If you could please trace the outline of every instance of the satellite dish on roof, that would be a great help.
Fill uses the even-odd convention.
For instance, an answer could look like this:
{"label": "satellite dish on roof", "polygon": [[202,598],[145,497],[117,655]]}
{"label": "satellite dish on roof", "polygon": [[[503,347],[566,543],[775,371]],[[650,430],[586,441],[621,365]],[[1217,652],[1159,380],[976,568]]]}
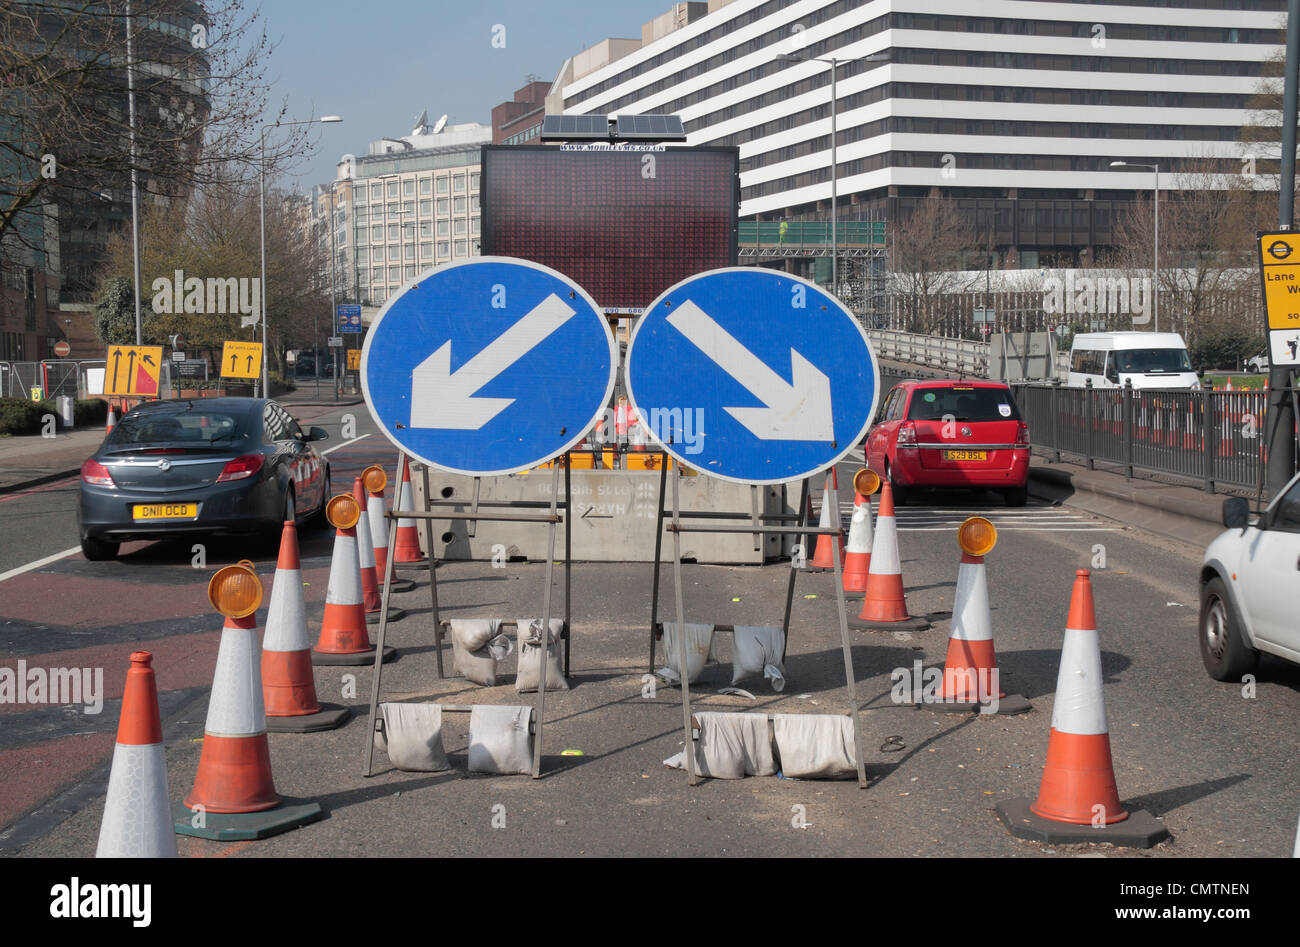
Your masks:
{"label": "satellite dish on roof", "polygon": [[423,134],[427,124],[427,110],[423,110],[416,118],[414,127],[411,133],[414,136]]}
{"label": "satellite dish on roof", "polygon": [[445,114],[438,119],[433,128],[432,134],[437,134],[442,131],[446,124],[449,116]]}

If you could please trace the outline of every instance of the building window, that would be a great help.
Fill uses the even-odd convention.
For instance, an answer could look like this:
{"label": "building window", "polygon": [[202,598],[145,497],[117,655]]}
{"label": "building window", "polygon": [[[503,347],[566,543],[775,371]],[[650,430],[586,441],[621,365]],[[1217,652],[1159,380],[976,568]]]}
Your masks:
{"label": "building window", "polygon": [[437,244],[437,254],[439,258],[446,258],[449,254],[449,243],[446,241],[439,241]]}
{"label": "building window", "polygon": [[403,196],[414,196],[416,184],[414,180],[409,179],[404,181],[403,182]]}
{"label": "building window", "polygon": [[432,231],[433,225],[431,221],[424,221],[419,224],[420,230],[420,236],[423,237],[432,236]]}
{"label": "building window", "polygon": [[458,236],[463,236],[466,232],[466,222],[463,218],[459,218],[454,221],[454,233]]}
{"label": "building window", "polygon": [[454,213],[459,214],[465,213],[466,205],[466,201],[464,197],[456,197],[453,201],[453,209]]}
{"label": "building window", "polygon": [[383,190],[381,184],[376,183],[370,186],[370,198],[372,202],[380,202],[383,198]]}
{"label": "building window", "polygon": [[433,206],[431,200],[421,200],[419,203],[419,212],[421,216],[428,216],[432,215],[432,210]]}
{"label": "building window", "polygon": [[387,238],[390,242],[399,239],[399,225],[395,223],[388,224],[388,231]]}
{"label": "building window", "polygon": [[409,243],[405,245],[404,252],[405,259],[412,260],[415,258],[415,247],[414,243]]}
{"label": "building window", "polygon": [[471,233],[476,236],[480,234],[480,219],[476,217],[471,220]]}
{"label": "building window", "polygon": [[446,194],[448,191],[447,175],[441,175],[436,180],[436,192],[439,194]]}
{"label": "building window", "polygon": [[465,192],[465,175],[456,175],[454,177],[453,190],[458,193]]}
{"label": "building window", "polygon": [[364,245],[368,244],[368,234],[366,226],[358,226],[356,229],[356,237],[358,245]]}
{"label": "building window", "polygon": [[421,259],[432,259],[433,247],[432,242],[427,241],[420,244],[420,255]]}
{"label": "building window", "polygon": [[466,255],[466,240],[457,240],[455,243],[455,257],[462,257]]}
{"label": "building window", "polygon": [[387,185],[387,195],[389,199],[398,198],[398,181],[390,181]]}
{"label": "building window", "polygon": [[432,193],[432,179],[428,177],[425,177],[420,179],[419,183],[421,195],[428,195]]}
{"label": "building window", "polygon": [[437,222],[437,234],[441,237],[449,236],[449,222],[446,220],[441,220]]}
{"label": "building window", "polygon": [[384,256],[385,252],[383,247],[378,247],[373,250],[373,261],[376,263],[384,263]]}
{"label": "building window", "polygon": [[388,249],[388,258],[390,262],[400,260],[401,248],[399,245],[391,245]]}
{"label": "building window", "polygon": [[390,283],[399,281],[401,266],[389,266],[387,269],[387,278]]}
{"label": "building window", "polygon": [[415,215],[415,201],[405,201],[402,206],[402,213],[406,215]]}
{"label": "building window", "polygon": [[441,198],[437,200],[437,214],[440,216],[446,216],[449,211],[449,200],[446,198]]}
{"label": "building window", "polygon": [[476,172],[470,174],[470,184],[471,190],[477,191],[479,187],[480,174]]}
{"label": "building window", "polygon": [[398,203],[394,202],[387,203],[387,216],[394,217],[398,215],[399,207]]}
{"label": "building window", "polygon": [[405,267],[405,278],[408,280],[416,276],[416,266],[412,264]]}
{"label": "building window", "polygon": [[475,194],[470,196],[470,203],[469,207],[472,212],[477,212],[480,208],[480,200],[479,195]]}

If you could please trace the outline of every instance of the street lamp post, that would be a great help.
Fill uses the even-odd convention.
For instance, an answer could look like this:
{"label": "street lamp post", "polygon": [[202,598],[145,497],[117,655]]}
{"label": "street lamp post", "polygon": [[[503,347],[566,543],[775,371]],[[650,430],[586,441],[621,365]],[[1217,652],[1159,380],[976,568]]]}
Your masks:
{"label": "street lamp post", "polygon": [[342,121],[341,117],[334,115],[327,115],[317,119],[287,122],[278,122],[262,126],[260,132],[259,193],[260,264],[261,268],[260,310],[259,315],[262,325],[263,356],[262,362],[261,397],[269,397],[267,352],[268,344],[267,332],[266,279],[265,191],[265,134],[268,129],[320,123],[337,123]]}
{"label": "street lamp post", "polygon": [[1111,161],[1109,167],[1138,167],[1153,170],[1154,174],[1153,207],[1153,308],[1154,320],[1153,331],[1159,332],[1159,267],[1158,263],[1159,245],[1159,226],[1158,205],[1159,183],[1159,165],[1120,161]]}
{"label": "street lamp post", "polygon": [[839,65],[854,62],[876,63],[889,61],[891,57],[888,50],[861,57],[840,58],[834,57],[806,57],[789,54],[778,56],[779,60],[789,62],[819,62],[829,64],[831,68],[831,97],[830,120],[831,142],[830,154],[831,172],[831,232],[832,242],[831,255],[832,271],[831,275],[832,293],[838,297],[838,287],[837,176],[837,96],[836,85]]}

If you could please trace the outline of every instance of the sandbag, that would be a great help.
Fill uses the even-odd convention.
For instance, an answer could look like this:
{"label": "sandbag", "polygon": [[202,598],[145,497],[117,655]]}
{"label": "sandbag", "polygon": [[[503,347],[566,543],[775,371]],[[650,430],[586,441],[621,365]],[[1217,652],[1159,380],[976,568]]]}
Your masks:
{"label": "sandbag", "polygon": [[[686,643],[687,681],[694,683],[707,663],[713,659],[712,650],[712,640],[714,625],[710,623],[685,623]],[[681,677],[679,651],[676,622],[664,622],[662,648],[666,666],[660,668],[658,674],[670,683],[680,683]]]}
{"label": "sandbag", "polygon": [[777,753],[783,775],[792,778],[819,779],[843,779],[856,777],[856,760],[851,718],[843,715],[775,714],[774,719],[774,733]]}
{"label": "sandbag", "polygon": [[392,765],[400,770],[422,772],[439,772],[450,768],[443,744],[441,732],[441,706],[436,703],[403,703],[383,702],[379,706],[384,725],[374,733],[375,748],[386,753]]}
{"label": "sandbag", "polygon": [[470,714],[468,771],[501,774],[532,774],[533,741],[530,726],[533,709],[525,706],[495,705],[475,705]]}
{"label": "sandbag", "polygon": [[[517,633],[519,657],[516,678],[516,691],[521,692],[536,692],[538,688],[541,663],[541,619],[517,619]],[[560,658],[560,642],[564,625],[562,619],[551,619],[547,642],[546,691],[569,689]]]}
{"label": "sandbag", "polygon": [[769,680],[774,691],[781,692],[785,686],[785,671],[782,660],[785,643],[785,635],[781,628],[765,626],[737,626],[734,631],[733,666],[733,685],[760,674]]}
{"label": "sandbag", "polygon": [[[696,743],[696,774],[712,778],[734,779],[746,776],[773,776],[777,771],[766,715],[761,714],[699,712],[694,715],[699,724],[700,737]],[[664,762],[669,767],[685,769],[684,754],[679,753]]]}
{"label": "sandbag", "polygon": [[497,662],[513,652],[513,643],[508,636],[500,633],[501,620],[497,619],[452,619],[450,623],[450,633],[453,645],[454,669],[468,680],[486,686],[495,686]]}

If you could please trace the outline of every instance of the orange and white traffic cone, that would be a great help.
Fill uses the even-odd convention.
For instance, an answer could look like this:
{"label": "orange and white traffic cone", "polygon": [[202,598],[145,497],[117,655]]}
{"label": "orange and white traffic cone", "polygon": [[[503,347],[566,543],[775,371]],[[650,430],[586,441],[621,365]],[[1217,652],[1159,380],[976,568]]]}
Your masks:
{"label": "orange and white traffic cone", "polygon": [[372,540],[377,584],[381,590],[385,580],[389,583],[391,593],[410,592],[416,585],[410,578],[397,578],[395,564],[388,561],[389,528],[384,508],[384,495],[387,479],[382,467],[375,465],[364,470],[362,478],[363,486],[368,492],[367,507],[367,518]]}
{"label": "orange and white traffic cone", "polygon": [[927,709],[943,712],[962,712],[979,711],[1007,715],[1027,712],[1032,706],[1020,695],[1008,695],[1001,691],[993,637],[984,558],[996,543],[996,529],[987,518],[975,516],[964,521],[958,529],[958,541],[962,551],[957,580],[946,662],[939,690],[934,699],[922,701]]}
{"label": "orange and white traffic cone", "polygon": [[106,420],[105,436],[111,434],[115,427],[117,422],[116,416],[112,402],[109,402]]}
{"label": "orange and white traffic cone", "polygon": [[351,711],[346,708],[319,704],[315,690],[310,641],[308,635],[297,533],[294,521],[285,521],[276,570],[269,602],[262,652],[262,691],[268,731],[276,732],[314,732],[337,728],[349,719]]}
{"label": "orange and white traffic cone", "polygon": [[1073,586],[1060,663],[1046,760],[1037,798],[1032,804],[1023,799],[998,803],[997,816],[1014,836],[1052,843],[1104,842],[1120,846],[1149,848],[1170,835],[1159,820],[1142,810],[1126,811],[1120,801],[1115,780],[1103,692],[1101,656],[1089,570],[1078,569]]}
{"label": "orange and white traffic cone", "polygon": [[178,857],[175,832],[171,814],[156,681],[150,652],[133,652],[122,697],[119,725],[96,854],[96,858],[137,857]]}
{"label": "orange and white traffic cone", "polygon": [[[362,520],[361,508],[353,495],[343,494],[330,499],[326,510],[327,520],[337,528],[321,630],[316,644],[312,649],[312,664],[317,665],[354,666],[372,663],[375,649],[368,637],[364,607],[356,525]],[[389,660],[395,649],[386,646],[383,659]]]}
{"label": "orange and white traffic cone", "polygon": [[873,534],[870,495],[879,489],[880,478],[869,468],[863,468],[854,476],[855,507],[850,526],[844,562],[842,587],[846,595],[854,596],[864,594],[869,572]]}
{"label": "orange and white traffic cone", "polygon": [[1047,819],[1078,824],[1090,824],[1098,818],[1107,825],[1125,820],[1129,815],[1120,804],[1114,776],[1104,699],[1101,658],[1089,570],[1076,570],[1060,665],[1047,756],[1038,798],[1030,808],[1033,813]]}
{"label": "orange and white traffic cone", "polygon": [[[814,556],[809,565],[809,569],[815,571],[829,571],[834,569],[834,552],[832,543],[839,541],[842,562],[844,551],[844,537],[842,529],[838,535],[820,534],[817,539]],[[833,499],[832,485],[837,486],[837,480],[833,467],[825,481],[819,525],[823,529],[838,526],[841,521],[838,509],[834,509],[835,503]]]}
{"label": "orange and white traffic cone", "polygon": [[887,627],[891,629],[921,630],[930,626],[925,619],[908,615],[897,538],[897,530],[892,488],[887,480],[882,483],[880,505],[876,519],[869,572],[864,594],[863,606],[857,618],[849,621],[856,628]]}
{"label": "orange and white traffic cone", "polygon": [[[378,572],[376,566],[374,545],[371,536],[367,497],[362,478],[357,476],[354,480],[353,497],[361,513],[356,525],[358,555],[361,580],[362,598],[367,624],[379,624],[382,602]],[[404,617],[406,611],[390,605],[388,619],[394,621]]]}
{"label": "orange and white traffic cone", "polygon": [[[420,548],[418,527],[415,520],[410,518],[397,519],[394,558],[396,565],[427,565],[427,557]],[[401,477],[399,489],[395,496],[395,510],[399,512],[414,512],[414,496],[410,476],[409,458],[403,453],[401,457]]]}
{"label": "orange and white traffic cone", "polygon": [[261,659],[255,613],[262,600],[262,584],[245,562],[219,570],[209,583],[209,599],[226,618],[218,650],[199,764],[192,790],[172,812],[176,832],[221,840],[263,838],[321,818],[323,814],[318,804],[284,806],[275,788],[269,754],[263,697],[257,674]]}

